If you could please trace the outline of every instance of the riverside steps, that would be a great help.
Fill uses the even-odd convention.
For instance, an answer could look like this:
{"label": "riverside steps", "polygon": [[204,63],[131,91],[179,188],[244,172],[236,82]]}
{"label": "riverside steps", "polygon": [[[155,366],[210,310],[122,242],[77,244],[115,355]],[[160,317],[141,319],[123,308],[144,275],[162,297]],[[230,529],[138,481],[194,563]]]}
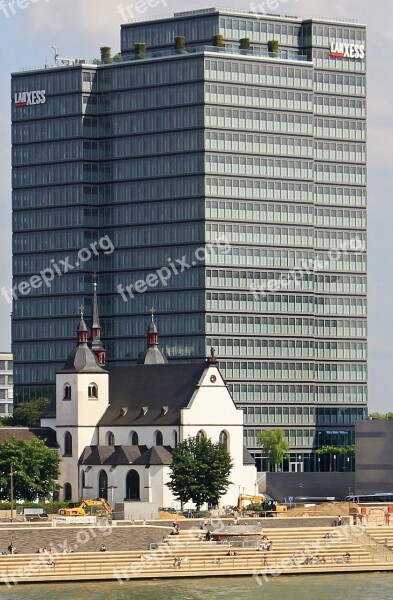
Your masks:
{"label": "riverside steps", "polygon": [[[31,552],[0,556],[0,581],[10,587],[19,583],[112,580],[123,582],[138,579],[163,578],[235,576],[255,576],[261,584],[271,576],[291,574],[393,571],[393,553],[377,542],[369,545],[370,532],[364,534],[358,529],[347,527],[315,526],[301,527],[287,526],[284,519],[270,528],[266,522],[252,522],[252,527],[239,527],[225,526],[225,531],[230,530],[230,539],[225,539],[225,534],[216,529],[213,535],[222,537],[222,541],[204,541],[205,534],[194,522],[194,529],[186,529],[186,523],[182,520],[179,535],[171,535],[167,524],[142,525],[118,524],[110,528],[110,533],[103,537],[98,534],[97,528],[69,526],[55,528],[14,526],[0,527],[0,537],[5,547],[12,540],[20,553],[22,545],[20,536],[24,536],[26,546],[39,540],[38,546],[54,545],[56,552],[50,555]],[[95,536],[72,553],[63,553],[59,541],[72,547],[72,540],[83,540],[89,532]],[[271,551],[258,550],[259,541],[255,539],[255,527],[260,527],[260,532],[273,542]],[[108,552],[97,552],[102,543],[108,547]],[[393,526],[385,536],[393,539]]]}

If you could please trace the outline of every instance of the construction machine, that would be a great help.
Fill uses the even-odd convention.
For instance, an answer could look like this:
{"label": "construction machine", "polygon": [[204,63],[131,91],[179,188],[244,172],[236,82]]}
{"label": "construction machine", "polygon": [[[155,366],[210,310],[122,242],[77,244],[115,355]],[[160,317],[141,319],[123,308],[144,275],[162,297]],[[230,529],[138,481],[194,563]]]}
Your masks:
{"label": "construction machine", "polygon": [[245,506],[245,504],[257,504],[262,503],[266,500],[265,496],[261,495],[254,495],[256,496],[248,495],[240,495],[238,498],[237,510],[242,513]]}
{"label": "construction machine", "polygon": [[99,507],[102,509],[98,512],[98,516],[103,516],[108,517],[112,515],[112,508],[104,498],[100,498],[96,500],[85,499],[78,502],[70,502],[67,508],[62,508],[58,510],[58,514],[62,516],[86,516],[86,509],[92,507]]}

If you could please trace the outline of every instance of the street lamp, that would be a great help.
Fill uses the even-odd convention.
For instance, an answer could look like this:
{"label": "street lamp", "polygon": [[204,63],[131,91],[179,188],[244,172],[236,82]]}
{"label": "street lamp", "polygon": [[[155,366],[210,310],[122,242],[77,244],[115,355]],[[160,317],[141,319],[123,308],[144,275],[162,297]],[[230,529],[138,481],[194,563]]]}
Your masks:
{"label": "street lamp", "polygon": [[16,470],[14,473],[13,469],[13,465],[11,463],[10,470],[10,495],[11,513],[11,517],[10,519],[12,523],[13,521],[13,513],[14,495],[14,475],[16,474]]}

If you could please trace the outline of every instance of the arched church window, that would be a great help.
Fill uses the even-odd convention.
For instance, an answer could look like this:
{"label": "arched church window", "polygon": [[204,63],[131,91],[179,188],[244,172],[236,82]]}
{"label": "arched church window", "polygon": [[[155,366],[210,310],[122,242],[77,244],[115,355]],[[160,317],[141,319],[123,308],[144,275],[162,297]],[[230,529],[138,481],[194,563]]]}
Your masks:
{"label": "arched church window", "polygon": [[99,474],[98,483],[98,487],[99,497],[108,500],[108,476],[105,470],[101,470]]}
{"label": "arched church window", "polygon": [[70,432],[66,431],[64,435],[64,456],[68,457],[72,457],[72,436]]}
{"label": "arched church window", "polygon": [[67,482],[68,483],[64,483],[63,490],[63,500],[66,502],[71,500],[72,498],[72,488],[71,484]]}
{"label": "arched church window", "polygon": [[88,387],[88,398],[91,399],[98,399],[98,387],[95,383],[91,383]]}
{"label": "arched church window", "polygon": [[137,471],[133,470],[128,472],[126,479],[126,493],[125,500],[140,500],[140,477]]}
{"label": "arched church window", "polygon": [[137,433],[138,432],[132,431],[130,434],[131,445],[139,446],[139,437]]}
{"label": "arched church window", "polygon": [[115,437],[113,432],[108,432],[107,435],[107,445],[112,446],[116,445],[115,444]]}
{"label": "arched church window", "polygon": [[155,434],[155,445],[158,446],[163,446],[163,436],[161,431],[156,431]]}
{"label": "arched church window", "polygon": [[64,386],[64,394],[63,399],[66,400],[71,400],[71,385],[68,383],[67,382]]}
{"label": "arched church window", "polygon": [[178,444],[178,433],[175,429],[172,434],[172,446],[175,448],[177,448]]}
{"label": "arched church window", "polygon": [[206,431],[200,430],[197,434],[196,438],[197,436],[198,441],[206,440],[207,438],[207,436],[205,432]]}
{"label": "arched church window", "polygon": [[221,432],[219,438],[219,443],[223,446],[224,446],[227,451],[229,451],[229,437],[228,433],[224,430],[222,431]]}

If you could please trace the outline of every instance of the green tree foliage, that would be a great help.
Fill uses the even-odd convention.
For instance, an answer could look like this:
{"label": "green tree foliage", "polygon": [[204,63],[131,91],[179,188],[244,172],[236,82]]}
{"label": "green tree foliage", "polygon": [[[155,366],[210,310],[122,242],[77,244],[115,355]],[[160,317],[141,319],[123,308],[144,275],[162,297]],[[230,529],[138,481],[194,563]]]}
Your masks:
{"label": "green tree foliage", "polygon": [[171,468],[170,482],[167,484],[173,493],[183,504],[188,501],[193,501],[198,509],[206,502],[211,506],[216,506],[221,496],[225,494],[230,484],[229,477],[233,464],[230,455],[224,445],[214,443],[209,439],[201,439],[197,437],[185,439],[173,452],[173,462]]}
{"label": "green tree foliage", "polygon": [[275,56],[279,56],[280,52],[279,44],[278,40],[269,40],[268,43],[268,50],[269,54]]}
{"label": "green tree foliage", "polygon": [[245,50],[250,50],[251,46],[251,43],[250,38],[243,38],[239,40],[240,44],[240,49]]}
{"label": "green tree foliage", "polygon": [[217,34],[213,36],[213,44],[215,47],[219,47],[223,48],[225,47],[224,36],[221,34]]}
{"label": "green tree foliage", "polygon": [[387,414],[376,412],[372,413],[371,413],[368,418],[370,420],[380,420],[393,419],[393,412],[385,413]]}
{"label": "green tree foliage", "polygon": [[324,446],[316,450],[316,454],[322,455],[333,454],[344,454],[350,456],[354,456],[355,454],[355,448],[354,444],[349,446]]}
{"label": "green tree foliage", "polygon": [[39,398],[29,402],[27,402],[16,405],[14,409],[13,416],[3,419],[3,425],[11,426],[32,427],[39,427],[41,417],[49,405],[49,400],[46,398]]}
{"label": "green tree foliage", "polygon": [[270,463],[276,470],[282,463],[283,459],[289,455],[289,443],[285,436],[284,431],[280,429],[274,430],[265,430],[258,433],[257,442],[262,448],[264,454],[268,459]]}
{"label": "green tree foliage", "polygon": [[13,479],[14,485],[14,496],[16,500],[23,500],[34,501],[37,497],[48,498],[57,488],[56,480],[59,473],[59,466],[60,458],[54,450],[48,449],[43,441],[36,439],[25,441],[14,438],[0,444],[0,500],[10,500],[10,473],[12,464],[14,475]]}

